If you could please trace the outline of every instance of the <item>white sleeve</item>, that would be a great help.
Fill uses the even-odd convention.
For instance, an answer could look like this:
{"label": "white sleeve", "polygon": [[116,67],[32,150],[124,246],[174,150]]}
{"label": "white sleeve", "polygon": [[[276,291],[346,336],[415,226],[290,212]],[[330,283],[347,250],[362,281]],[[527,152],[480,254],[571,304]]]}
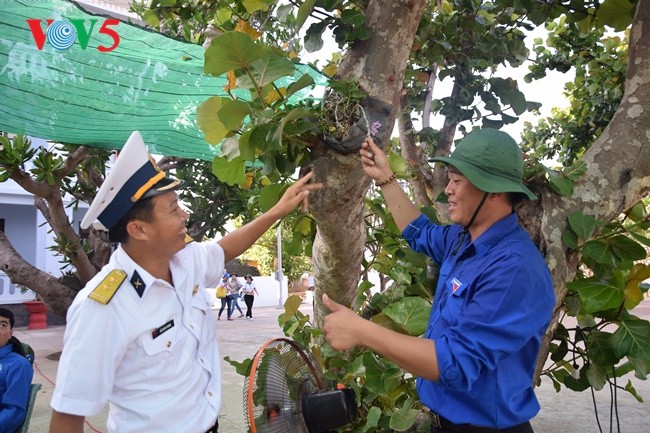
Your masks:
{"label": "white sleeve", "polygon": [[99,414],[103,409],[111,394],[114,382],[114,375],[126,351],[128,344],[122,325],[110,305],[104,305],[84,297],[71,305],[67,318],[67,323],[64,338],[64,348],[60,359],[55,387],[50,406],[58,412],[81,416],[91,416]]}

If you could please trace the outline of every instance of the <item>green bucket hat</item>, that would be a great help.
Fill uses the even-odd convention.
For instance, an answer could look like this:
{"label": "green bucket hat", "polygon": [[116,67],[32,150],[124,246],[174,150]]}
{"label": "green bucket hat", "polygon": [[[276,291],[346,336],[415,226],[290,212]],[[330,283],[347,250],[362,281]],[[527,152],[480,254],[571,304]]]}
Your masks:
{"label": "green bucket hat", "polygon": [[435,157],[428,160],[442,162],[453,166],[475,186],[480,190],[491,193],[510,192],[517,192],[525,194],[531,200],[537,200],[536,195],[523,184],[523,160],[522,151],[512,137],[502,131],[491,129],[480,129],[471,132],[462,139],[449,157]]}

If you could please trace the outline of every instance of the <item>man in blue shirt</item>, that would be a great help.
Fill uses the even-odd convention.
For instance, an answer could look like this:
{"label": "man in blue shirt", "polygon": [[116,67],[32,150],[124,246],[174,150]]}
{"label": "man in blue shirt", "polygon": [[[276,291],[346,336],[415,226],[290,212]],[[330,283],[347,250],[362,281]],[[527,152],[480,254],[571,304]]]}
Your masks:
{"label": "man in blue shirt", "polygon": [[12,311],[4,308],[0,308],[0,432],[14,432],[24,421],[26,414],[33,374],[33,370],[31,364],[23,354],[22,344],[13,336],[14,316]]}
{"label": "man in blue shirt", "polygon": [[365,141],[360,152],[363,168],[381,189],[397,225],[412,249],[425,253],[440,265],[440,273],[425,339],[399,334],[364,319],[323,295],[324,304],[333,312],[325,318],[323,330],[327,340],[335,350],[345,350],[357,345],[362,345],[384,356],[418,377],[417,388],[420,399],[432,412],[432,432],[490,433],[495,432],[532,433],[529,421],[539,410],[532,383],[541,340],[550,322],[555,299],[550,272],[541,254],[518,221],[514,206],[522,199],[537,199],[523,183],[523,161],[521,149],[508,134],[497,130],[483,129],[474,131],[460,141],[451,156],[432,159],[447,164],[448,183],[445,189],[452,225],[440,226],[432,223],[420,212],[396,182],[385,155],[371,140]]}

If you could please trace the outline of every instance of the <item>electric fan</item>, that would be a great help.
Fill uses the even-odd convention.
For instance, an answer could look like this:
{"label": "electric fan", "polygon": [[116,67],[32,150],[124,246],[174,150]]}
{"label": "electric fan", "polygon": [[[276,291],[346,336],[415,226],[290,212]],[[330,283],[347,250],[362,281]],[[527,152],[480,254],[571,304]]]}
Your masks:
{"label": "electric fan", "polygon": [[275,338],[264,343],[254,357],[244,383],[244,407],[250,433],[322,433],[351,422],[356,416],[356,401],[352,389],[342,389],[328,390],[321,372],[311,356],[293,341],[285,338]]}

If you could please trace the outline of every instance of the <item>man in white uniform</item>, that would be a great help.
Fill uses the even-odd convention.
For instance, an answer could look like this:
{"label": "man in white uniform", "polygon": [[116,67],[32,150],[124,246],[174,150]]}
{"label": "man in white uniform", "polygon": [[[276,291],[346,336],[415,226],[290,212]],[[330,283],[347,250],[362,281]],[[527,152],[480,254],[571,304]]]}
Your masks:
{"label": "man in white uniform", "polygon": [[108,432],[131,433],[193,433],[216,432],[221,396],[220,358],[209,296],[203,287],[216,286],[224,271],[224,262],[238,256],[256,241],[278,219],[288,214],[313,191],[323,185],[309,183],[312,173],[295,182],[271,210],[217,242],[188,243],[185,224],[189,216],[179,205],[176,190],[183,182],[166,177],[150,158],[140,134],[135,131],[126,143],[81,224],[84,229],[99,220],[99,226],[108,230],[110,240],[119,243],[108,264],[79,292],[68,312],[64,344],[51,405],[53,409],[50,433],[83,433],[84,417],[99,414],[109,402]]}

